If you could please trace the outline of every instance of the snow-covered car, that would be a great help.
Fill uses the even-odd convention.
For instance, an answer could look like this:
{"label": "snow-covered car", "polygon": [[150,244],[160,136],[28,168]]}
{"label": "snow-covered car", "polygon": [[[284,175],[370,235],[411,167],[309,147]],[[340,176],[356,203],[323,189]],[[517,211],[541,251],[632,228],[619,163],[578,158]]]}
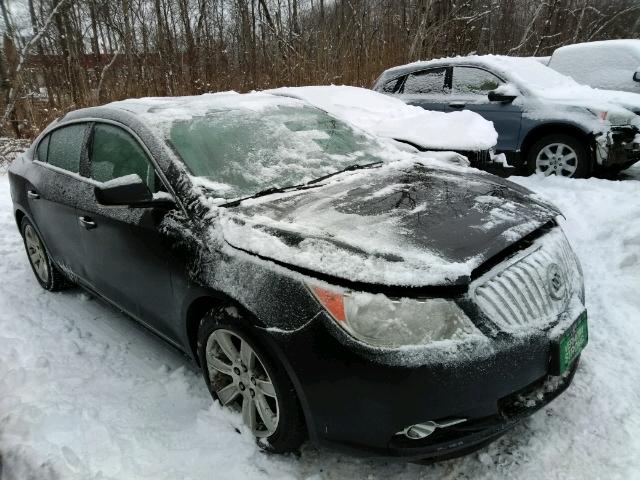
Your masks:
{"label": "snow-covered car", "polygon": [[576,82],[600,89],[625,91],[640,94],[640,39],[617,39],[611,40],[589,42],[567,45],[559,48],[554,51],[548,63],[549,67],[563,74],[573,78]]}
{"label": "snow-covered car", "polygon": [[241,413],[244,423],[265,448],[278,452],[296,450],[307,436],[319,444],[381,456],[398,456],[411,459],[460,455],[494,439],[560,394],[571,383],[588,336],[582,275],[579,263],[556,220],[558,211],[529,190],[488,173],[396,149],[394,142],[369,135],[300,100],[262,93],[129,100],[72,112],[50,125],[8,170],[15,216],[36,280],[49,291],[74,283],[108,301],[190,356],[200,367],[213,398]]}
{"label": "snow-covered car", "polygon": [[428,151],[432,157],[434,151],[454,151],[466,157],[472,166],[489,171],[501,171],[502,163],[492,153],[495,148],[498,136],[493,124],[472,111],[448,112],[429,111],[405,103],[400,100],[368,89],[349,86],[331,86],[286,87],[264,91],[270,94],[297,98],[325,111],[338,118],[378,137],[389,138],[414,147],[421,151]]}
{"label": "snow-covered car", "polygon": [[389,69],[382,74],[374,85],[374,89],[426,109],[443,111],[470,110],[493,122],[498,134],[496,150],[506,154],[509,162],[525,173],[536,172],[574,177],[586,177],[594,173],[621,170],[627,168],[640,159],[640,117],[630,110],[636,104],[640,112],[640,96],[599,90],[584,86],[531,58],[486,55],[448,58],[414,63]]}

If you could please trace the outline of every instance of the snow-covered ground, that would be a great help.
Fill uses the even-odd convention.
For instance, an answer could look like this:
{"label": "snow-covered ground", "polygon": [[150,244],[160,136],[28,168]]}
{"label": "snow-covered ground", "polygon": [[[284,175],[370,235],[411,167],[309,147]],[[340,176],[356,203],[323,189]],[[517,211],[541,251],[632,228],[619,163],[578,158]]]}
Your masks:
{"label": "snow-covered ground", "polygon": [[0,447],[2,480],[45,479],[155,479],[301,478],[317,480],[348,478],[474,478],[577,478],[640,479],[640,294],[640,166],[635,166],[617,181],[533,177],[515,180],[547,196],[563,210],[567,218],[563,225],[582,262],[586,279],[591,338],[574,383],[565,394],[497,442],[464,458],[427,466],[354,458],[306,445],[300,457],[269,456],[259,451],[237,417],[212,404],[200,375],[181,356],[116,311],[77,289],[55,294],[43,292],[32,275],[11,212],[7,175],[0,175]]}

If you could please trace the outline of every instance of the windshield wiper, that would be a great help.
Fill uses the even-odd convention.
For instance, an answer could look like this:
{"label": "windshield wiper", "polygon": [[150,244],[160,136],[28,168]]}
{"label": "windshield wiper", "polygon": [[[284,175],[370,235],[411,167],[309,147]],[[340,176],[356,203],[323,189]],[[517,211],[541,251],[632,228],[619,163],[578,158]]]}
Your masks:
{"label": "windshield wiper", "polygon": [[282,187],[270,187],[249,196],[234,200],[220,205],[222,207],[233,207],[237,206],[245,200],[257,198],[278,193],[284,193],[291,190],[300,190],[310,188],[314,188],[316,184],[326,179],[345,172],[361,169],[368,168],[382,164],[382,161],[372,163],[359,165],[360,164],[355,164],[333,173],[319,177],[303,184],[294,185]]}
{"label": "windshield wiper", "polygon": [[271,187],[246,197],[240,198],[227,203],[221,204],[220,207],[233,207],[238,206],[242,202],[249,199],[259,198],[260,197],[278,193],[283,193],[290,190],[298,189],[302,189],[306,187],[306,184],[299,185],[295,185],[282,187]]}
{"label": "windshield wiper", "polygon": [[345,172],[374,167],[383,163],[382,161],[377,161],[379,162],[375,162],[367,164],[355,164],[338,171],[323,176],[310,181],[304,185],[309,185],[317,183],[334,176]]}

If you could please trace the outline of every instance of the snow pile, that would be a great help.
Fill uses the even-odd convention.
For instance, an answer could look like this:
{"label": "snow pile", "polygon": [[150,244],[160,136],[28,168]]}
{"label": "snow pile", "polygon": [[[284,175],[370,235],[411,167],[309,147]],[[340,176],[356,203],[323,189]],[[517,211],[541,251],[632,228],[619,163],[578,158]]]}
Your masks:
{"label": "snow pile", "polygon": [[299,457],[260,454],[237,415],[226,412],[211,402],[202,378],[173,350],[108,306],[76,290],[53,294],[42,291],[32,275],[11,211],[7,176],[0,176],[0,243],[2,250],[0,296],[0,446],[3,479],[121,480],[126,479],[293,479],[324,480],[348,478],[396,478],[402,480],[419,478],[534,479],[636,478],[640,468],[640,382],[638,358],[640,299],[637,294],[640,276],[640,168],[633,167],[622,181],[528,177],[516,181],[547,196],[560,206],[568,219],[561,221],[583,265],[591,336],[573,385],[563,395],[495,443],[468,457],[427,466],[355,458],[307,445]]}
{"label": "snow pile", "polygon": [[465,111],[447,113],[427,110],[420,107],[408,105],[401,100],[366,89],[348,86],[310,86],[306,87],[280,88],[266,91],[268,93],[301,99],[349,123],[378,136],[406,141],[426,149],[468,151],[486,150],[494,147],[497,141],[497,134],[491,122],[485,120],[475,112]]}

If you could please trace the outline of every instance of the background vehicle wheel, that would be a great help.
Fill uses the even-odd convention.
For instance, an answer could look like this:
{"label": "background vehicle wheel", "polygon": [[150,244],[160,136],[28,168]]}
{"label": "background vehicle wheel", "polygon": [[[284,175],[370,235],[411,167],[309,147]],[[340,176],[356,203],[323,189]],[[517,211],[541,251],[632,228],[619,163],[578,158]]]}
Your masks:
{"label": "background vehicle wheel", "polygon": [[219,400],[221,404],[241,413],[243,421],[259,441],[259,445],[264,449],[278,453],[296,451],[307,437],[303,415],[293,386],[284,369],[279,363],[242,324],[243,319],[230,315],[224,307],[213,311],[203,318],[199,327],[198,342],[198,353],[205,381],[213,398]]}
{"label": "background vehicle wheel", "polygon": [[543,137],[533,144],[528,153],[527,158],[527,165],[530,174],[537,173],[541,173],[547,176],[553,174],[561,176],[576,178],[584,178],[589,176],[591,172],[591,166],[587,148],[579,140],[572,136],[564,134],[551,134]]}
{"label": "background vehicle wheel", "polygon": [[72,284],[53,263],[38,233],[31,223],[27,218],[23,218],[21,225],[21,230],[25,247],[30,264],[37,280],[44,289],[51,291],[57,291],[68,287]]}

